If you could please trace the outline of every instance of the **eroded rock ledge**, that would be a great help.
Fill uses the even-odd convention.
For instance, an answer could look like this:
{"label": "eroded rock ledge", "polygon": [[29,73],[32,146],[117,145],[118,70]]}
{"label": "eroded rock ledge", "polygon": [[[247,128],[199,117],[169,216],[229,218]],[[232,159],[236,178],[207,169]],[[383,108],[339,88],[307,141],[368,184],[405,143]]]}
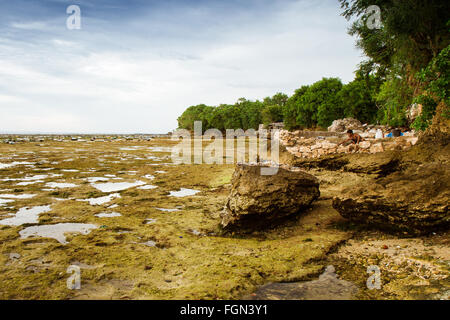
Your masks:
{"label": "eroded rock ledge", "polygon": [[333,199],[333,207],[344,217],[359,224],[366,224],[378,227],[384,231],[390,231],[399,232],[404,235],[420,235],[441,230],[448,230],[450,226],[450,217],[448,201],[450,197],[450,167],[449,158],[450,152],[449,135],[443,133],[423,136],[416,145],[405,151],[394,151],[372,154],[352,154],[328,156],[317,159],[302,159],[297,157],[289,159],[291,164],[305,168],[314,167],[332,171],[336,170],[349,171],[368,175],[365,183],[356,183],[344,189],[342,193]]}

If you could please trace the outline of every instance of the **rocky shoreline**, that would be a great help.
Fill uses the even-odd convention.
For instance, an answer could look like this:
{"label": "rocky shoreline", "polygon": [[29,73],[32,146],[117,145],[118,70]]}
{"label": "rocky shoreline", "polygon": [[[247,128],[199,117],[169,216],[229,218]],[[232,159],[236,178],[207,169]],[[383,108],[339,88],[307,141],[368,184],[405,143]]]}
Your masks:
{"label": "rocky shoreline", "polygon": [[[437,132],[424,134],[408,146],[397,147],[412,138],[402,137],[390,140],[397,146],[388,151],[369,153],[363,149],[358,152],[337,152],[333,148],[331,154],[321,153],[330,138],[285,138],[300,135],[296,132],[279,135],[284,147],[281,157],[281,163],[295,169],[290,171],[293,177],[301,172],[319,180],[321,197],[309,201],[306,207],[298,199],[298,211],[287,210],[281,205],[271,211],[270,219],[265,220],[267,207],[251,206],[246,207],[244,216],[248,216],[249,207],[253,210],[251,216],[256,217],[253,228],[259,231],[263,221],[270,223],[277,214],[282,218],[288,212],[293,215],[310,216],[314,201],[319,201],[325,206],[324,210],[336,210],[344,220],[338,223],[339,227],[351,231],[351,240],[345,241],[323,257],[338,274],[325,273],[317,280],[305,281],[289,284],[267,284],[245,299],[302,299],[326,297],[333,299],[450,299],[450,261],[449,238],[450,217],[448,201],[450,193],[449,137],[447,133]],[[247,171],[238,166],[235,180],[227,203],[239,203],[240,191],[247,186],[249,194],[258,194],[265,188],[249,178],[243,178]],[[381,275],[381,288],[372,291],[363,280],[368,278],[367,268],[375,266]],[[307,156],[291,151],[309,147],[304,145],[306,140],[312,145],[321,145],[323,149],[315,148],[316,152]],[[279,178],[258,178],[268,186],[280,184]],[[296,202],[294,193],[278,190],[278,198],[289,198]],[[237,206],[231,210],[227,204],[224,215],[239,216]],[[259,196],[254,196],[258,203],[264,203]],[[354,284],[358,284],[358,290],[352,290]],[[323,293],[327,285],[329,296]],[[255,174],[249,176],[258,180]],[[328,201],[328,207],[323,201]]]}
{"label": "rocky shoreline", "polygon": [[[262,223],[258,228],[241,233],[239,222],[222,234],[223,209],[233,191],[242,189],[244,181],[253,188],[239,192],[241,201],[231,206],[233,213],[253,195],[270,182],[248,174],[248,179],[233,179],[233,165],[170,165],[153,157],[145,160],[147,149],[164,159],[175,142],[159,139],[148,141],[121,141],[114,145],[104,142],[49,142],[44,145],[27,143],[0,146],[8,161],[26,161],[34,164],[22,164],[19,172],[13,167],[3,168],[1,186],[5,194],[37,194],[33,198],[16,200],[14,204],[0,207],[2,218],[8,219],[15,208],[51,205],[53,210],[39,215],[38,225],[73,222],[95,224],[99,227],[88,234],[69,234],[66,245],[45,237],[22,239],[19,232],[27,226],[1,226],[0,238],[3,245],[0,257],[0,298],[12,299],[260,299],[275,285],[277,293],[273,299],[319,299],[324,297],[322,288],[336,288],[336,295],[326,297],[359,299],[448,299],[450,264],[448,231],[437,230],[425,235],[388,233],[382,228],[378,228],[345,218],[333,208],[333,199],[347,194],[347,190],[366,185],[389,187],[393,176],[433,162],[447,164],[448,148],[436,135],[405,151],[389,151],[373,154],[356,153],[328,155],[318,158],[299,158],[283,150],[280,155],[286,175],[272,186],[275,194],[261,193],[261,197],[269,197],[283,209],[282,221],[275,221],[277,211],[261,198],[258,208],[267,210],[268,224]],[[88,179],[105,175],[129,180],[150,179],[155,189],[134,189],[119,191],[120,197],[114,199],[114,210],[122,215],[109,218],[100,217],[110,204],[92,206],[87,200],[108,195],[92,187]],[[77,187],[59,191],[45,191],[42,182],[16,187],[17,181],[36,174],[43,175],[58,174],[58,181],[75,183]],[[66,288],[66,268],[72,264],[82,266],[82,290],[74,292]],[[381,273],[381,290],[367,289],[367,267],[378,265]],[[277,191],[289,196],[297,190],[303,190],[294,201],[305,201],[305,206],[297,210],[285,199],[276,196]],[[182,187],[202,191],[197,194],[180,198],[169,195]],[[437,180],[431,168],[422,172],[430,175],[429,183],[447,178],[445,170]],[[334,266],[334,273],[328,272],[316,283],[329,265]],[[302,184],[291,179],[304,177]],[[405,187],[410,178],[404,175]],[[285,282],[291,286],[277,286]]]}

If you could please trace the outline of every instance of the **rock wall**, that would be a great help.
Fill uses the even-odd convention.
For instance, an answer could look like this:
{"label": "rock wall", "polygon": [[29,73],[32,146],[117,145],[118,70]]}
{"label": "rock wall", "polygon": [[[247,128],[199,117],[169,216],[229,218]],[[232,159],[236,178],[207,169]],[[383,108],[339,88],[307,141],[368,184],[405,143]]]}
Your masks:
{"label": "rock wall", "polygon": [[357,132],[365,139],[357,145],[351,144],[338,146],[338,144],[346,138],[346,134],[337,134],[325,136],[319,133],[317,137],[305,137],[302,131],[298,131],[290,132],[286,130],[281,130],[279,135],[280,143],[285,146],[287,151],[297,157],[306,158],[317,158],[326,155],[344,153],[376,153],[391,150],[405,150],[416,144],[418,138],[412,133],[406,134],[400,137],[392,138],[375,139],[376,128],[372,128],[365,132]]}

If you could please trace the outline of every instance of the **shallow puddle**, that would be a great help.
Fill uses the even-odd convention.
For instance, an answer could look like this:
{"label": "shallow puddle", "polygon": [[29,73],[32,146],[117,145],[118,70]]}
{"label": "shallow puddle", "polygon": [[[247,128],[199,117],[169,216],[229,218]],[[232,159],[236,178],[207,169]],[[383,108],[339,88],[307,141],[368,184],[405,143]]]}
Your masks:
{"label": "shallow puddle", "polygon": [[17,195],[11,194],[0,194],[0,198],[13,199],[28,199],[32,198],[36,196],[35,194],[21,194]]}
{"label": "shallow puddle", "polygon": [[13,202],[15,201],[11,199],[1,199],[0,197],[0,206],[3,206],[8,203]]}
{"label": "shallow puddle", "polygon": [[169,197],[170,196],[179,197],[183,197],[190,196],[194,195],[200,192],[200,191],[192,189],[182,188],[181,187],[180,191],[170,191]]}
{"label": "shallow puddle", "polygon": [[21,182],[16,185],[19,186],[25,186],[39,183],[43,183],[46,181],[41,180],[37,180],[35,181]]}
{"label": "shallow puddle", "polygon": [[18,180],[27,181],[36,181],[45,179],[49,177],[48,175],[33,175],[35,176],[31,176],[25,177],[21,179]]}
{"label": "shallow puddle", "polygon": [[157,188],[157,186],[151,185],[143,185],[145,186],[138,187],[138,189],[145,190],[149,190]]}
{"label": "shallow puddle", "polygon": [[111,182],[106,183],[92,184],[93,187],[103,192],[113,192],[125,190],[133,187],[145,185],[146,183],[141,181],[137,181],[133,183],[125,182],[119,182],[115,183]]}
{"label": "shallow puddle", "polygon": [[180,209],[176,208],[172,209],[162,208],[155,208],[155,209],[165,212],[173,212],[180,211]]}
{"label": "shallow puddle", "polygon": [[45,185],[46,186],[52,188],[72,188],[77,187],[77,185],[72,183],[62,183],[50,182]]}
{"label": "shallow puddle", "polygon": [[107,196],[95,198],[83,199],[79,199],[76,201],[85,201],[89,202],[90,205],[101,205],[109,202],[116,198],[120,198],[121,197],[120,194],[116,193],[115,193]]}
{"label": "shallow puddle", "polygon": [[153,152],[164,152],[171,153],[172,151],[172,147],[149,147],[148,149]]}
{"label": "shallow puddle", "polygon": [[95,216],[100,217],[106,218],[113,217],[117,217],[121,216],[121,214],[117,212],[112,212],[110,213],[100,213],[95,215]]}
{"label": "shallow puddle", "polygon": [[154,241],[148,241],[144,243],[141,244],[143,244],[150,247],[156,247],[156,242]]}
{"label": "shallow puddle", "polygon": [[47,212],[51,210],[50,204],[45,206],[38,206],[30,208],[22,208],[16,213],[14,217],[9,218],[0,220],[0,225],[19,226],[28,223],[32,224],[33,223],[39,223],[39,214]]}
{"label": "shallow puddle", "polygon": [[262,300],[350,300],[358,291],[357,286],[351,282],[339,279],[333,266],[328,266],[323,274],[320,276],[318,280],[289,283],[272,283],[261,287],[250,297],[247,299]]}
{"label": "shallow puddle", "polygon": [[90,183],[93,183],[101,181],[107,181],[110,179],[106,177],[89,177],[85,179]]}
{"label": "shallow puddle", "polygon": [[27,162],[14,162],[10,163],[0,163],[0,169],[4,169],[19,165],[33,165],[33,163]]}

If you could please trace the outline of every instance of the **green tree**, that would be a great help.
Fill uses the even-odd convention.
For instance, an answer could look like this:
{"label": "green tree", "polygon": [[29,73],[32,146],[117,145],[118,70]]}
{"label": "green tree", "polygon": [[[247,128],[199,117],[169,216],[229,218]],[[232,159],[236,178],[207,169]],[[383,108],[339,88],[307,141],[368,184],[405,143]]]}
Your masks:
{"label": "green tree", "polygon": [[395,77],[383,83],[380,89],[380,91],[376,98],[377,102],[378,103],[384,106],[379,112],[378,117],[381,123],[393,126],[403,126],[407,124],[406,115],[405,116],[406,109],[412,102],[412,88],[407,85],[401,78]]}
{"label": "green tree", "polygon": [[[385,123],[400,125],[405,123],[404,116],[401,112],[411,103],[413,98],[422,92],[427,84],[416,77],[415,74],[426,67],[432,59],[437,57],[440,52],[450,44],[450,33],[447,25],[450,2],[446,0],[429,0],[425,1],[409,0],[339,0],[343,9],[342,16],[355,21],[349,31],[350,35],[357,35],[357,46],[362,49],[368,58],[361,66],[367,73],[374,72],[381,77],[385,77],[387,82],[381,86],[381,90],[376,99],[382,108],[379,113],[379,120]],[[381,11],[381,28],[377,29],[369,28],[367,21],[369,14],[367,8],[372,5],[377,5]]]}
{"label": "green tree", "polygon": [[241,121],[242,129],[246,130],[251,128],[257,130],[259,126],[262,122],[262,118],[261,113],[264,106],[260,101],[251,101],[244,98],[240,98],[235,105],[239,108]]}
{"label": "green tree", "polygon": [[287,102],[289,98],[286,94],[282,93],[276,93],[273,97],[266,97],[263,101],[263,107],[261,110],[261,122],[266,125],[271,124],[269,123],[279,122],[283,121],[283,110],[286,106]]}
{"label": "green tree", "polygon": [[428,66],[420,71],[417,75],[417,78],[423,83],[425,88],[422,94],[416,97],[415,102],[422,104],[422,112],[420,116],[416,118],[412,126],[417,130],[424,130],[429,127],[436,112],[437,105],[441,102],[445,105],[440,116],[447,119],[450,119],[450,112],[449,108],[450,102],[450,46],[448,46],[442,50],[438,56],[432,60]]}
{"label": "green tree", "polygon": [[188,107],[178,119],[178,127],[182,129],[193,130],[195,121],[202,121],[203,125],[203,129],[208,128],[209,126],[208,117],[209,113],[211,113],[214,108],[203,104]]}
{"label": "green tree", "polygon": [[286,104],[289,98],[288,95],[278,92],[280,93],[276,93],[273,97],[267,97],[263,100],[263,104],[266,106],[273,105],[271,106],[276,105],[282,107],[284,107]]}
{"label": "green tree", "polygon": [[353,81],[343,86],[339,94],[340,103],[344,111],[344,116],[355,118],[365,123],[374,123],[376,120],[378,110],[373,93],[377,91],[376,88],[377,84],[374,76],[370,75],[367,79],[361,78],[357,78]]}
{"label": "green tree", "polygon": [[278,105],[267,105],[269,106],[265,106],[261,113],[262,121],[263,124],[268,125],[275,122],[282,122],[283,120],[283,107]]}
{"label": "green tree", "polygon": [[298,111],[300,107],[302,97],[310,87],[305,85],[300,88],[296,90],[294,94],[288,99],[283,109],[283,118],[284,124],[286,129],[291,130],[298,128],[299,124],[297,122]]}
{"label": "green tree", "polygon": [[323,78],[322,80],[318,81],[309,87],[300,100],[299,107],[297,110],[297,124],[303,127],[310,128],[318,126],[323,128],[327,127],[336,119],[342,118],[344,114],[342,106],[340,104],[338,93],[342,88],[342,84],[339,78]]}
{"label": "green tree", "polygon": [[[349,31],[350,35],[358,35],[357,44],[374,63],[389,69],[395,64],[401,63],[411,72],[415,72],[426,66],[432,58],[437,56],[441,50],[447,46],[450,38],[446,24],[448,20],[448,12],[450,12],[450,2],[446,0],[429,0],[425,1],[409,0],[398,1],[394,0],[339,0],[343,10],[342,15],[348,19],[356,19]],[[366,10],[370,5],[376,5],[381,9],[381,29],[374,29],[369,27],[367,21],[371,13]]]}

